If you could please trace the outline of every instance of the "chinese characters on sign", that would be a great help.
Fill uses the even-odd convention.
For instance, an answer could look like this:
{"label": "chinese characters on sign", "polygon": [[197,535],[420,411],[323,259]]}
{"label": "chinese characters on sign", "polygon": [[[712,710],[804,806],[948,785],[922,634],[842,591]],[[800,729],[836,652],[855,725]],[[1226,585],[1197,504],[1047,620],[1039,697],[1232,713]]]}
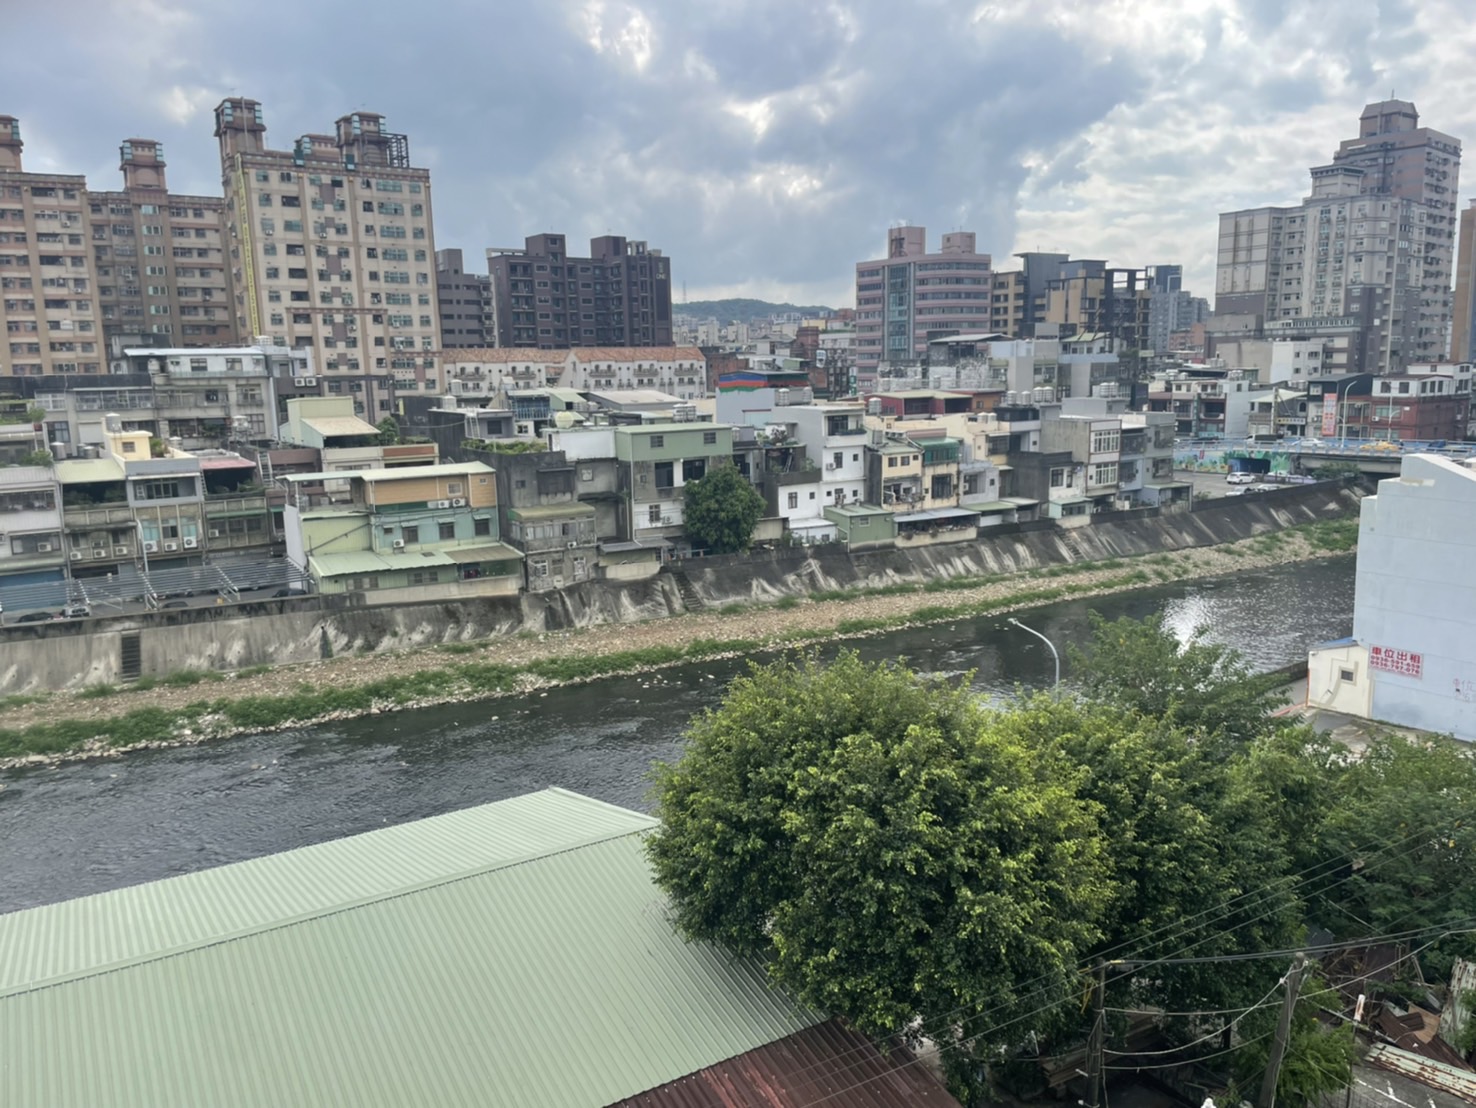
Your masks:
{"label": "chinese characters on sign", "polygon": [[1369,650],[1369,665],[1371,669],[1413,677],[1422,680],[1423,660],[1422,654],[1378,646],[1371,646]]}
{"label": "chinese characters on sign", "polygon": [[1329,403],[1325,394],[1322,415],[1322,437],[1331,438],[1335,436],[1337,428],[1337,420],[1338,408],[1335,394],[1333,403]]}

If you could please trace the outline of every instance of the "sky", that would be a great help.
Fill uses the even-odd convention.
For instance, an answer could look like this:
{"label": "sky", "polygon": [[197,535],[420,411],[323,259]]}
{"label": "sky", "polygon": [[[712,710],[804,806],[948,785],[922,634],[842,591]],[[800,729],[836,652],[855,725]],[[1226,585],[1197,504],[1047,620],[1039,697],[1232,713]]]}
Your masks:
{"label": "sky", "polygon": [[564,231],[575,243],[606,232],[643,240],[672,257],[677,300],[739,295],[846,307],[853,302],[854,263],[882,254],[887,227],[900,221],[927,226],[931,245],[946,230],[972,230],[1000,269],[1021,249],[1059,250],[1120,265],[1183,264],[1187,289],[1212,299],[1217,212],[1300,200],[1310,166],[1329,162],[1339,140],[1355,136],[1362,105],[1391,95],[1415,101],[1424,125],[1476,141],[1476,27],[1467,0],[694,0],[250,0],[0,0],[7,67],[0,81],[0,112],[21,119],[27,169],[85,173],[94,189],[118,188],[117,144],[128,137],[163,141],[171,191],[220,194],[212,109],[226,95],[261,101],[271,147],[280,149],[355,109],[382,112],[389,129],[409,134],[412,163],[432,170],[436,247],[462,247],[473,270],[485,247],[519,245],[527,234]]}

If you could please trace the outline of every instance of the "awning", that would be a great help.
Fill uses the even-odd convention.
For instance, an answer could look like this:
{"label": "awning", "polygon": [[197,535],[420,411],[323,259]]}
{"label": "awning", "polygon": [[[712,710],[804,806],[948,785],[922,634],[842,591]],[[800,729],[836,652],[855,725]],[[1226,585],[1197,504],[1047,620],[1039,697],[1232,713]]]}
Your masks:
{"label": "awning", "polygon": [[979,514],[977,510],[958,508],[941,508],[912,513],[894,515],[897,523],[934,522],[950,519],[955,520],[963,518],[975,517]]}
{"label": "awning", "polygon": [[819,517],[806,517],[804,518],[792,519],[788,521],[790,531],[801,530],[831,528],[836,526],[835,521]]}
{"label": "awning", "polygon": [[524,557],[523,553],[510,545],[502,543],[494,543],[476,547],[446,549],[443,553],[454,563],[463,564],[497,561],[517,560],[521,561]]}
{"label": "awning", "polygon": [[525,522],[554,520],[574,518],[593,518],[596,510],[592,505],[572,502],[559,505],[507,509],[509,518]]}
{"label": "awning", "polygon": [[1002,500],[1011,504],[1018,508],[1034,507],[1038,505],[1039,501],[1033,499],[1020,497],[1003,497]]}
{"label": "awning", "polygon": [[1166,481],[1157,481],[1145,480],[1143,483],[1144,487],[1161,489],[1166,488],[1187,488],[1192,487],[1192,483],[1183,481],[1172,480]]}
{"label": "awning", "polygon": [[256,463],[247,459],[238,457],[230,458],[202,457],[200,461],[201,469],[207,471],[247,469],[252,470],[257,468]]}
{"label": "awning", "polygon": [[668,548],[672,545],[670,541],[663,538],[649,538],[629,541],[601,542],[598,546],[598,550],[602,553],[620,553],[635,552],[644,550],[657,551]]}
{"label": "awning", "polygon": [[973,511],[981,513],[988,513],[1017,510],[1017,505],[1005,500],[969,505]]}

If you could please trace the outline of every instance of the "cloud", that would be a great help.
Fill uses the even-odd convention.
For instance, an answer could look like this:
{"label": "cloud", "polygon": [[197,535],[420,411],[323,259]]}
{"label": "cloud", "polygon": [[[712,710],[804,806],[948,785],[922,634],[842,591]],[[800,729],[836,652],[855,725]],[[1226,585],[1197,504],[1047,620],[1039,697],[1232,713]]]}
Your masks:
{"label": "cloud", "polygon": [[[1459,0],[1097,0],[842,0],[798,5],[778,0],[564,0],[513,6],[446,0],[413,8],[370,1],[72,0],[61,18],[39,0],[19,0],[6,28],[12,66],[0,110],[22,117],[32,164],[88,174],[96,188],[115,187],[117,142],[133,135],[164,140],[175,190],[218,191],[219,169],[208,109],[231,92],[260,99],[275,147],[357,109],[378,110],[411,139],[412,160],[433,170],[437,246],[461,246],[470,257],[548,229],[579,239],[611,231],[646,240],[674,258],[674,274],[694,297],[724,290],[848,304],[854,262],[878,254],[888,222],[902,217],[941,231],[970,228],[997,259],[1037,246],[1125,264],[1184,263],[1190,288],[1211,294],[1216,213],[1250,205],[1293,202],[1306,192],[1307,167],[1327,161],[1366,102],[1395,92],[1418,103],[1427,124],[1461,137],[1476,123],[1475,32]],[[58,82],[51,58],[59,17],[77,61]]]}

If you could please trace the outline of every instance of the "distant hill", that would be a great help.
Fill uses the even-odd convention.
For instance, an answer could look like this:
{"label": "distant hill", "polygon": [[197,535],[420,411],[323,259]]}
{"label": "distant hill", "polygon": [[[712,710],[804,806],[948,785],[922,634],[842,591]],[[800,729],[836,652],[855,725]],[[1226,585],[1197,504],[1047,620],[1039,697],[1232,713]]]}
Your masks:
{"label": "distant hill", "polygon": [[821,306],[800,306],[787,303],[775,303],[749,298],[732,298],[710,301],[692,301],[685,304],[673,303],[673,314],[690,316],[700,320],[713,317],[723,324],[734,321],[749,322],[758,318],[766,318],[775,313],[799,313],[807,317],[834,310]]}

